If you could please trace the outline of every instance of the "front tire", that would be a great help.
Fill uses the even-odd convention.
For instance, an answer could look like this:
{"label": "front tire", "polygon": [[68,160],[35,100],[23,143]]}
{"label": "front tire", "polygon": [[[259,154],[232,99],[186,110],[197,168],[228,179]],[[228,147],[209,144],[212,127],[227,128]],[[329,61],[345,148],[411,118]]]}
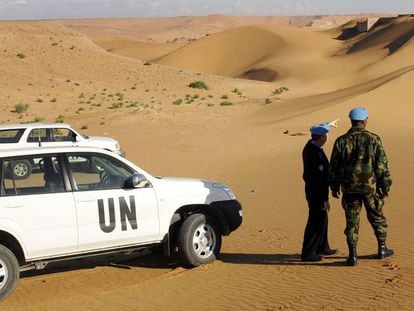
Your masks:
{"label": "front tire", "polygon": [[214,261],[219,253],[221,248],[221,233],[214,219],[210,216],[202,214],[193,214],[184,220],[179,230],[177,243],[178,245],[178,252],[184,266],[190,267],[194,267]]}
{"label": "front tire", "polygon": [[17,284],[20,275],[19,264],[16,257],[9,249],[2,245],[0,245],[0,301],[8,297],[14,290]]}

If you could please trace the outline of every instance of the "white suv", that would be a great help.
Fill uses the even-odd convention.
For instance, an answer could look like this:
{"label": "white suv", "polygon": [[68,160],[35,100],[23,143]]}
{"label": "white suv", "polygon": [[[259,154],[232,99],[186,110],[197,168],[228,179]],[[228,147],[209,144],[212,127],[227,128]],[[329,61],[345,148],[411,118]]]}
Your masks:
{"label": "white suv", "polygon": [[[99,148],[83,147],[45,147],[16,150],[2,151],[0,155],[0,300],[6,298],[15,288],[21,271],[32,269],[42,269],[50,262],[114,252],[129,252],[143,248],[162,248],[165,254],[177,254],[185,266],[192,267],[213,261],[220,252],[222,235],[228,235],[240,226],[242,219],[241,205],[228,187],[220,183],[194,179],[154,177],[119,155]],[[34,163],[31,174],[22,179],[16,179],[13,170],[14,164],[23,160]]]}
{"label": "white suv", "polygon": [[[119,142],[114,139],[108,137],[92,136],[87,136],[80,133],[74,129],[69,125],[61,123],[49,124],[33,123],[28,124],[6,125],[0,125],[0,151],[19,148],[25,148],[37,146],[88,146],[102,148],[116,153],[125,157],[124,151],[120,148]],[[31,174],[33,163],[26,161],[16,162],[12,170],[16,179],[23,179]]]}

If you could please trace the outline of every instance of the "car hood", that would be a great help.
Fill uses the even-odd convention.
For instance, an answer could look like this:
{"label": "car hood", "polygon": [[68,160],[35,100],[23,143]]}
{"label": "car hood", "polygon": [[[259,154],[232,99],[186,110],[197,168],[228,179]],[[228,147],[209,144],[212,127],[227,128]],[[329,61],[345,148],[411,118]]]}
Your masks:
{"label": "car hood", "polygon": [[219,184],[213,181],[203,180],[190,178],[170,177],[158,177],[157,179],[159,185],[170,193],[174,193],[174,195],[183,196],[201,196],[206,197],[207,201],[222,200],[229,200],[229,195],[224,190],[213,186]]}

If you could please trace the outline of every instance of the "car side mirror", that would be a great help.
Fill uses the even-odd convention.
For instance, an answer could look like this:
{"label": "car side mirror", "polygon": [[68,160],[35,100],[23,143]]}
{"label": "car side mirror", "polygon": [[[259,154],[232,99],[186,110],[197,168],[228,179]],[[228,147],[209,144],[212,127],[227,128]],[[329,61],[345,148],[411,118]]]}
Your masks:
{"label": "car side mirror", "polygon": [[124,183],[124,188],[129,189],[130,189],[142,187],[146,186],[148,181],[144,175],[139,173],[134,173],[131,177],[127,178]]}

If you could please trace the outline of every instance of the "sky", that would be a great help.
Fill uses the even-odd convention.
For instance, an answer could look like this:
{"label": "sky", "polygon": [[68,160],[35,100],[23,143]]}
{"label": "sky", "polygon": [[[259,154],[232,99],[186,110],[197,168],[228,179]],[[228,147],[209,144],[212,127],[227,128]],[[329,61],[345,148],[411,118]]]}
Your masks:
{"label": "sky", "polygon": [[347,14],[370,13],[414,13],[414,0],[0,0],[0,19],[4,20],[25,19],[48,19],[71,18],[100,18],[123,17],[155,17],[216,14],[235,15],[258,15],[262,16],[303,15]]}

